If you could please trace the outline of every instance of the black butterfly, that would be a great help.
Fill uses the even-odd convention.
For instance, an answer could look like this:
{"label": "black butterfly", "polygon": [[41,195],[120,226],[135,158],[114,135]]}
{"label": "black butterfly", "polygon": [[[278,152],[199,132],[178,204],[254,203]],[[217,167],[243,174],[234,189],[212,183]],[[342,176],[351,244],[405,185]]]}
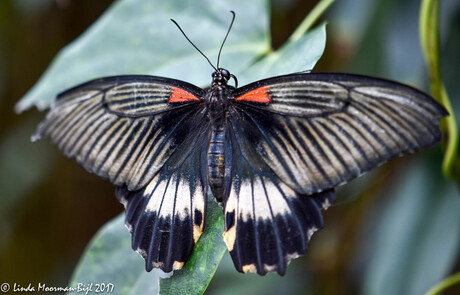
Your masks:
{"label": "black butterfly", "polygon": [[85,83],[60,94],[46,118],[40,125],[34,137],[50,136],[67,157],[73,157],[89,171],[110,180],[117,186],[116,196],[126,209],[126,224],[132,234],[132,247],[145,258],[147,271],[157,267],[167,272],[183,266],[204,228],[208,186],[216,199],[224,204],[225,220],[224,238],[237,270],[241,272],[256,272],[261,275],[274,271],[284,275],[288,261],[305,253],[310,236],[323,225],[321,210],[331,205],[335,199],[334,188],[376,167],[394,157],[433,145],[440,140],[439,120],[447,114],[444,108],[426,94],[408,86],[386,80],[349,74],[293,74],[261,80],[239,88],[227,84],[233,75],[218,66],[212,76],[212,85],[208,91],[179,80],[149,76],[122,76],[102,78]]}

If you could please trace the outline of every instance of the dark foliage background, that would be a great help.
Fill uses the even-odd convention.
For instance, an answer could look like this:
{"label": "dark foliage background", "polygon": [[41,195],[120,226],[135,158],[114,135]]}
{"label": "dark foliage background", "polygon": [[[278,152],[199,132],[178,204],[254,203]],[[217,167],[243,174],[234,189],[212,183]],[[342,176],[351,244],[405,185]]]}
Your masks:
{"label": "dark foliage background", "polygon": [[[66,286],[79,259],[91,237],[106,222],[122,212],[122,206],[115,200],[112,184],[84,171],[72,160],[65,159],[58,150],[47,141],[30,144],[29,137],[45,114],[32,110],[18,115],[13,112],[14,105],[34,84],[60,49],[81,34],[113,2],[108,0],[55,0],[2,0],[0,6],[0,282],[10,282],[25,286],[39,282],[54,286]],[[373,281],[371,265],[380,259],[373,243],[376,231],[381,231],[382,217],[387,219],[387,241],[404,225],[392,222],[391,208],[413,213],[414,202],[395,202],[401,180],[412,181],[409,196],[417,200],[422,184],[403,175],[408,172],[440,169],[440,147],[424,152],[423,157],[432,159],[427,166],[413,166],[420,155],[394,161],[362,180],[358,180],[339,191],[338,205],[325,213],[326,228],[315,235],[307,255],[291,264],[294,276],[284,278],[270,277],[272,285],[251,275],[242,276],[236,272],[226,256],[209,288],[208,293],[230,294],[240,291],[246,294],[271,293],[354,294],[368,290],[378,290]],[[418,31],[419,1],[343,0],[336,2],[323,18],[329,22],[326,51],[314,71],[336,71],[375,75],[402,81],[427,90],[427,76],[421,53]],[[460,5],[455,0],[445,0],[442,6],[442,50],[443,76],[455,109],[460,109],[460,86],[458,82],[460,62]],[[274,48],[281,46],[317,1],[288,0],[273,0],[271,21],[272,41]],[[448,256],[432,259],[442,264],[444,276],[459,270],[460,213],[439,228],[454,238],[449,240],[452,245]],[[460,210],[458,191],[449,184],[444,189],[451,190],[449,204]],[[417,264],[416,258],[407,270],[401,270],[404,280],[414,279],[406,273],[416,272]],[[417,248],[417,239],[407,239],[407,248]],[[444,180],[435,180],[433,187],[443,187]],[[423,217],[428,225],[433,223],[428,215]],[[423,225],[417,234],[423,240]],[[203,71],[209,71],[207,64],[203,61]],[[447,294],[458,294],[458,288]]]}

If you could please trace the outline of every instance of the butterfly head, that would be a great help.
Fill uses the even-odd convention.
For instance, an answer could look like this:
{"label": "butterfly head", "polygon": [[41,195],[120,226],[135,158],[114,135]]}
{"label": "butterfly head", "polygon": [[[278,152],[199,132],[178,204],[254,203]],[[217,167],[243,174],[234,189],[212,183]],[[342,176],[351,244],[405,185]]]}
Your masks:
{"label": "butterfly head", "polygon": [[227,85],[229,78],[230,80],[231,75],[229,71],[225,69],[219,68],[217,70],[212,73],[212,77],[213,83],[212,81],[212,86],[217,85]]}
{"label": "butterfly head", "polygon": [[212,83],[211,87],[218,86],[222,86],[227,85],[230,78],[233,78],[235,81],[235,87],[237,87],[237,82],[238,84],[236,77],[227,70],[222,68],[218,68],[217,70],[212,73]]}

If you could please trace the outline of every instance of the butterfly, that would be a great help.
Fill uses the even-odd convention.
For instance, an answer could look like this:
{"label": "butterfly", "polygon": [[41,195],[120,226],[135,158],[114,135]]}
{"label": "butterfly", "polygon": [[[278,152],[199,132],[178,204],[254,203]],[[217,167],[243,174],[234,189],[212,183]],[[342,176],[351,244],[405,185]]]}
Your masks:
{"label": "butterfly", "polygon": [[305,253],[312,234],[323,226],[322,211],[335,202],[335,188],[397,156],[431,146],[440,140],[439,120],[448,114],[445,109],[427,94],[408,86],[387,80],[351,74],[301,73],[279,76],[257,81],[238,88],[228,83],[234,76],[227,70],[219,67],[219,61],[212,76],[212,86],[206,90],[183,81],[161,77],[137,75],[107,77],[87,82],[61,93],[34,135],[33,140],[49,135],[67,157],[73,157],[87,170],[112,182],[116,187],[116,196],[126,209],[125,222],[132,235],[132,246],[145,260],[147,272],[157,267],[166,272],[182,268],[191,253],[205,226],[208,189],[223,207],[225,226],[223,237],[237,270],[241,272],[255,272],[261,275],[271,272],[284,274],[289,261]]}

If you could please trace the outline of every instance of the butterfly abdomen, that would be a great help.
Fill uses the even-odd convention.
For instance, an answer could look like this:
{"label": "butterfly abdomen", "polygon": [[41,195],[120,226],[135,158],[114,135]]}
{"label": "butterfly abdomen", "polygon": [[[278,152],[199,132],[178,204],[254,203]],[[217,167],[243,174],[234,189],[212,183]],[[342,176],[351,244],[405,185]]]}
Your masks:
{"label": "butterfly abdomen", "polygon": [[211,190],[215,198],[220,202],[222,201],[223,190],[224,186],[225,166],[225,153],[224,146],[225,132],[223,124],[218,124],[220,125],[212,127],[212,132],[208,148],[208,179]]}

